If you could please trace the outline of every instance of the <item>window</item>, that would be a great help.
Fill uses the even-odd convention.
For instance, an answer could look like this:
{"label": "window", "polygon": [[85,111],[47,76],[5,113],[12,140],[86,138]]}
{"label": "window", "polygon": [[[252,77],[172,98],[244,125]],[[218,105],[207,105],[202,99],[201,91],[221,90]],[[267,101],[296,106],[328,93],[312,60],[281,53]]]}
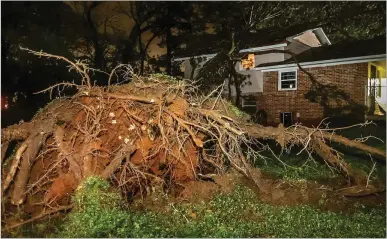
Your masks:
{"label": "window", "polygon": [[249,107],[251,107],[256,108],[257,106],[257,102],[255,98],[251,97],[246,97],[248,98],[242,98],[242,108]]}
{"label": "window", "polygon": [[296,90],[297,88],[297,70],[286,70],[282,71],[279,71],[278,90]]}

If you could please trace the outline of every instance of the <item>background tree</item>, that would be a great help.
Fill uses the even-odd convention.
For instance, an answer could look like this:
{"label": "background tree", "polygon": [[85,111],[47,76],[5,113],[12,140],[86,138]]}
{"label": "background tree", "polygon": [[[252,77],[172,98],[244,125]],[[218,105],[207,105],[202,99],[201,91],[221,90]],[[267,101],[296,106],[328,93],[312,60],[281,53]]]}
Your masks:
{"label": "background tree", "polygon": [[49,95],[34,95],[33,93],[48,86],[64,80],[68,80],[68,70],[64,67],[57,67],[60,63],[48,60],[36,60],[36,58],[19,50],[19,46],[29,47],[35,49],[43,49],[67,57],[71,57],[70,47],[75,40],[73,31],[66,23],[66,19],[76,18],[76,16],[68,5],[61,2],[2,2],[2,56],[2,100],[8,97],[9,110],[2,112],[2,125],[7,124],[21,119],[28,120],[36,110],[46,104],[49,99]]}

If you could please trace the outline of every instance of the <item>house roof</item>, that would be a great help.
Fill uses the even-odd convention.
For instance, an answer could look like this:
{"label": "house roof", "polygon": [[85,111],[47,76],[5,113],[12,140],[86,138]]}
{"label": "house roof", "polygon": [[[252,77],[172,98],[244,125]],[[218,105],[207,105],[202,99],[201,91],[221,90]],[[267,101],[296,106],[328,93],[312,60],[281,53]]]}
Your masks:
{"label": "house roof", "polygon": [[[247,33],[239,37],[241,40],[241,49],[246,49],[267,46],[274,45],[282,43],[288,43],[291,38],[299,36],[307,31],[301,31],[299,27],[292,27],[287,29],[269,30],[265,29]],[[191,45],[195,45],[195,47],[190,47],[186,50],[187,49],[180,49],[176,51],[175,58],[183,58],[195,56],[215,54],[221,49],[227,49],[230,44],[227,40],[220,40],[223,39],[227,39],[229,36],[224,36],[212,34],[208,34],[198,37],[191,37],[185,36],[189,41]],[[321,28],[319,28],[306,30],[311,31],[315,34],[322,44],[330,44],[329,40],[326,36]]]}
{"label": "house roof", "polygon": [[[297,63],[316,62],[339,59],[350,59],[358,57],[363,57],[386,54],[386,36],[380,36],[372,39],[347,42],[319,47],[315,47],[308,50],[296,56]],[[273,66],[280,66],[295,63],[295,61],[292,57],[284,61],[278,62],[265,63],[257,65],[256,68],[259,68]]]}

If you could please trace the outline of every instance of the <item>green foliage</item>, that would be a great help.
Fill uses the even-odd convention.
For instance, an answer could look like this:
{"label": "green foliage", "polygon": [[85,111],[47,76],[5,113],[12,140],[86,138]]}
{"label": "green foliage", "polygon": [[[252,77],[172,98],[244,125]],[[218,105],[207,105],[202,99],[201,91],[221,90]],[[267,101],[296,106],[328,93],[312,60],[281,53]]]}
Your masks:
{"label": "green foliage", "polygon": [[89,177],[78,188],[73,199],[74,207],[73,211],[69,215],[66,220],[59,235],[61,237],[110,237],[116,233],[118,228],[125,222],[127,215],[120,207],[120,203],[121,199],[118,193],[114,192],[109,192],[109,183],[98,177]]}
{"label": "green foliage", "polygon": [[232,112],[239,118],[243,118],[248,117],[250,116],[245,112],[239,109],[239,108],[232,104],[230,104],[229,107]]}
{"label": "green foliage", "polygon": [[171,204],[166,212],[154,212],[150,211],[140,212],[124,211],[118,207],[118,196],[108,192],[108,183],[96,178],[89,178],[78,191],[74,201],[77,209],[70,214],[63,226],[63,231],[58,235],[65,237],[364,237],[385,237],[385,208],[375,208],[367,212],[359,212],[350,216],[329,212],[323,212],[308,206],[286,207],[277,207],[262,203],[257,198],[256,194],[245,186],[237,185],[234,191],[230,194],[220,194],[208,203],[203,202],[194,204]]}

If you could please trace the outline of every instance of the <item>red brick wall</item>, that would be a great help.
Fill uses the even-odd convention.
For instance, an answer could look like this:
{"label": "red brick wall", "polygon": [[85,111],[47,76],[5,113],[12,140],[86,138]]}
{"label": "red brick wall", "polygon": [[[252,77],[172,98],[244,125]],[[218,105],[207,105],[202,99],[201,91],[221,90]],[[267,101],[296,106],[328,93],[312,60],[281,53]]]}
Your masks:
{"label": "red brick wall", "polygon": [[[259,109],[264,109],[267,114],[267,119],[269,124],[278,124],[280,121],[279,116],[281,112],[293,112],[293,120],[295,120],[297,111],[301,114],[301,121],[309,125],[315,125],[325,117],[324,112],[324,108],[318,103],[314,103],[305,98],[305,94],[311,89],[311,82],[308,76],[303,72],[298,69],[297,76],[298,80],[297,85],[297,90],[291,91],[278,91],[278,72],[264,72],[263,77],[263,93],[257,99]],[[368,73],[368,63],[358,63],[324,67],[306,68],[306,70],[313,75],[318,82],[335,86],[349,94],[352,100],[359,104],[365,105],[365,87],[367,83]],[[329,104],[331,106],[338,105],[335,101],[334,97],[330,97]]]}

